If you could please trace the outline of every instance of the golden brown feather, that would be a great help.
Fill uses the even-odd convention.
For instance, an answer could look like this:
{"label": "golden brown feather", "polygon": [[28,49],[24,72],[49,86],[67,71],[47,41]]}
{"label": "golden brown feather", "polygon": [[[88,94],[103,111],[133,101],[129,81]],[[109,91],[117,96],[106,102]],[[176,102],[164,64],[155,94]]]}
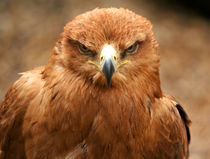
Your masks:
{"label": "golden brown feather", "polygon": [[[181,106],[171,97],[163,93],[160,87],[159,70],[159,62],[160,58],[157,49],[158,45],[153,36],[151,23],[143,17],[125,9],[107,8],[109,9],[97,9],[78,16],[68,23],[55,46],[47,65],[25,73],[21,77],[10,89],[6,95],[0,107],[0,159],[44,159],[49,158],[68,159],[72,158],[81,159],[91,158],[92,159],[104,158],[113,159],[119,158],[120,159],[128,158],[141,159],[145,158],[149,159],[157,158],[166,159],[170,158],[177,159],[184,159],[188,158],[189,150],[190,134],[189,127],[190,121],[187,115]],[[114,53],[109,55],[114,57],[111,61],[115,61],[110,65],[115,66],[113,74],[106,74],[107,70],[103,70],[105,64],[102,53],[106,45]],[[110,76],[110,88],[107,87],[107,76]],[[138,46],[137,51],[131,49]]]}

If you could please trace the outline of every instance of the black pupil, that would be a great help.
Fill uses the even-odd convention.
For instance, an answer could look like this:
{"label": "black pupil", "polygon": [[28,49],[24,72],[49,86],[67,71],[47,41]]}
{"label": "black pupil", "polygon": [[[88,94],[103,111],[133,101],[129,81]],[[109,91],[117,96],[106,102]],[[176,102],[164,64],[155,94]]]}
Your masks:
{"label": "black pupil", "polygon": [[134,46],[135,45],[133,45],[129,47],[128,50],[132,50]]}
{"label": "black pupil", "polygon": [[82,50],[87,51],[88,50],[86,46],[84,45],[80,46],[82,47]]}
{"label": "black pupil", "polygon": [[126,50],[131,51],[135,50],[136,46],[137,46],[137,42],[135,43]]}

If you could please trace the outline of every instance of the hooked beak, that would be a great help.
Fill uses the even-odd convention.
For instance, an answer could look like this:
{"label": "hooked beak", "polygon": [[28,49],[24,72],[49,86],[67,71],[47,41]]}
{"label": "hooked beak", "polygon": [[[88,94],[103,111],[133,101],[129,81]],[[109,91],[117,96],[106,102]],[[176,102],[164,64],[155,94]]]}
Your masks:
{"label": "hooked beak", "polygon": [[107,85],[109,88],[111,85],[111,81],[113,73],[116,71],[117,67],[117,53],[113,46],[111,45],[105,45],[102,50],[101,52],[100,59],[100,68],[104,75],[106,79]]}
{"label": "hooked beak", "polygon": [[102,71],[106,79],[107,86],[110,88],[111,84],[111,80],[114,73],[119,67],[129,62],[130,61],[126,60],[118,61],[117,55],[117,51],[115,49],[112,45],[105,44],[101,51],[100,56],[100,62],[99,64],[94,62],[90,60],[88,60],[88,63],[95,65],[96,67],[100,69],[101,73]]}

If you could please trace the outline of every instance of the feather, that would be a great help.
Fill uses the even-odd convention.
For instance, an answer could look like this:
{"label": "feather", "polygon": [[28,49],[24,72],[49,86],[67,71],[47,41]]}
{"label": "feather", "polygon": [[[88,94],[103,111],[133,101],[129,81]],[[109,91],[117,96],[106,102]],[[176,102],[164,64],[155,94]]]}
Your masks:
{"label": "feather", "polygon": [[[106,8],[92,10],[76,17],[65,26],[64,30],[54,48],[46,66],[36,68],[30,71],[20,74],[22,75],[10,88],[0,106],[0,159],[44,159],[48,158],[67,159],[73,158],[82,159],[92,158],[93,159],[117,159],[132,159],[157,158],[166,159],[170,158],[179,159],[187,159],[189,155],[190,132],[189,127],[191,121],[181,105],[176,102],[174,98],[162,92],[160,85],[159,70],[159,66],[160,56],[157,52],[158,45],[153,35],[151,23],[145,18],[126,9]],[[110,82],[110,87],[107,87],[106,77],[101,70],[103,59],[100,54],[105,44],[112,47],[114,58],[109,54],[112,66],[116,65],[116,70],[113,70]],[[83,46],[82,50],[77,48]]]}

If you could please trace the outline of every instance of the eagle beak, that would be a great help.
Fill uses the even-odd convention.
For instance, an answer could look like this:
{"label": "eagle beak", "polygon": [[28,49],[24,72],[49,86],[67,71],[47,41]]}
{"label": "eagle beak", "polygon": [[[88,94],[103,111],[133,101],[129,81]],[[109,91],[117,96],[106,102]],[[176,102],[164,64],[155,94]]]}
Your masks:
{"label": "eagle beak", "polygon": [[113,73],[116,71],[117,67],[117,53],[115,49],[112,45],[105,45],[102,50],[101,52],[100,59],[100,68],[104,75],[106,79],[107,85],[110,89],[111,83],[111,81]]}

